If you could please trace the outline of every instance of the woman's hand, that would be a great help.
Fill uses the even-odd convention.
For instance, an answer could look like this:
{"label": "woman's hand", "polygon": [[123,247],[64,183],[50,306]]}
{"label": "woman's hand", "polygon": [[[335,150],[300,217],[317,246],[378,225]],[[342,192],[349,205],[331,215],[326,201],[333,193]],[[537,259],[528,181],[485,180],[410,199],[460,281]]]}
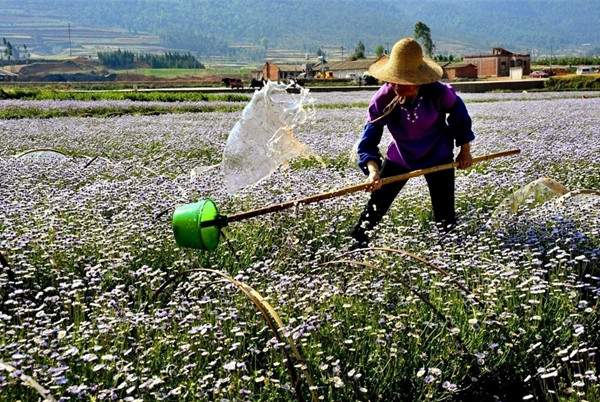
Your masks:
{"label": "woman's hand", "polygon": [[456,159],[456,161],[458,165],[458,169],[465,169],[470,167],[473,163],[473,158],[470,151],[470,144],[468,143],[461,146],[461,149]]}
{"label": "woman's hand", "polygon": [[366,190],[371,192],[378,190],[382,187],[381,180],[379,173],[379,169],[377,164],[373,161],[368,161],[367,166],[369,171],[369,175],[366,182],[372,184]]}

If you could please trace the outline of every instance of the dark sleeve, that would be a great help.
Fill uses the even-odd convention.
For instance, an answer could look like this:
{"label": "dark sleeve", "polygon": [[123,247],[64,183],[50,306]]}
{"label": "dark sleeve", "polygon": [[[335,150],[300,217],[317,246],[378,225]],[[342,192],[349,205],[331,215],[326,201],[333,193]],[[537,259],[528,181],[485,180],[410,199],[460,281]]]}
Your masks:
{"label": "dark sleeve", "polygon": [[461,98],[457,96],[452,106],[449,108],[448,113],[447,120],[450,133],[454,139],[457,147],[470,142],[475,138],[475,136],[472,130],[472,121],[464,103]]}
{"label": "dark sleeve", "polygon": [[382,136],[384,126],[380,124],[375,124],[367,122],[364,127],[362,135],[357,145],[358,161],[359,166],[364,173],[368,175],[369,172],[366,163],[372,160],[376,162],[381,169],[381,155],[378,146]]}

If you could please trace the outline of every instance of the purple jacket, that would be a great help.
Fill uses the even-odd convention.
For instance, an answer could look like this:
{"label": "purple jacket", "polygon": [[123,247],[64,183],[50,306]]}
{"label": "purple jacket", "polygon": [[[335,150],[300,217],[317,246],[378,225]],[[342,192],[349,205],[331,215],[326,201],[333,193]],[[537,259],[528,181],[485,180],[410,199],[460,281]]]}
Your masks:
{"label": "purple jacket", "polygon": [[393,88],[388,82],[382,86],[371,99],[368,111],[368,118],[358,145],[359,167],[368,175],[367,162],[374,159],[381,167],[381,157],[378,147],[386,124],[393,138],[387,150],[387,159],[411,170],[424,168],[452,161],[454,144],[458,146],[468,143],[474,139],[471,119],[463,102],[451,86],[440,82],[421,85],[417,96],[411,104],[399,105],[386,117],[374,123],[370,123],[382,115],[385,107],[395,96]]}

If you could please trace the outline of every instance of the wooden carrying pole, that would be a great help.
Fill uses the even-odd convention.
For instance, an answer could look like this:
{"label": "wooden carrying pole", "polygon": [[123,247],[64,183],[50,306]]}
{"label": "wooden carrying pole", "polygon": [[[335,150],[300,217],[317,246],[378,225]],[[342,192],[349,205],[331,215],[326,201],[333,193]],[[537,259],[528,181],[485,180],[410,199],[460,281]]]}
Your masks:
{"label": "wooden carrying pole", "polygon": [[[275,204],[257,209],[232,215],[227,217],[227,222],[234,222],[266,214],[291,208],[301,204],[307,204],[321,201],[365,190],[373,184],[366,182],[361,184],[343,188],[329,192],[319,194],[278,204]],[[439,165],[424,169],[415,170],[407,173],[385,178],[381,180],[382,186],[406,180],[410,178],[450,169],[458,167],[458,163],[452,162],[445,164]],[[473,164],[488,160],[514,155],[520,153],[519,149],[512,150],[489,154],[473,158]]]}

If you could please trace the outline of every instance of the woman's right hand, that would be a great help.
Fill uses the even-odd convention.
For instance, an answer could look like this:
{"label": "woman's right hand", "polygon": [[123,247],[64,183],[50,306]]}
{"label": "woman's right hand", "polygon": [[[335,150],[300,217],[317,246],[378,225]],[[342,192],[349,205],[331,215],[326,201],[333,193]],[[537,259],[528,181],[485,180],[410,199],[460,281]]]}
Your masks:
{"label": "woman's right hand", "polygon": [[370,192],[378,190],[382,187],[381,180],[379,173],[379,169],[376,163],[372,163],[370,162],[368,163],[369,175],[366,182],[371,184],[367,189],[367,191],[371,191]]}

